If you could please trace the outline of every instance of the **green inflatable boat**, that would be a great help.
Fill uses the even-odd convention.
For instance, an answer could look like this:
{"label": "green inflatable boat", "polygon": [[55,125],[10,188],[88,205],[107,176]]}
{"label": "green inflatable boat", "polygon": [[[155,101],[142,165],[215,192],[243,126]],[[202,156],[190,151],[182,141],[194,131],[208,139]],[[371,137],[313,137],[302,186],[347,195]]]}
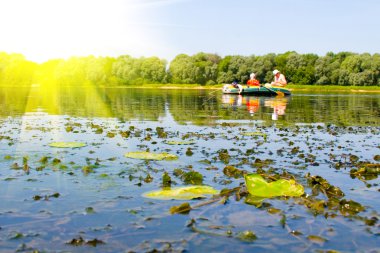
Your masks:
{"label": "green inflatable boat", "polygon": [[268,96],[287,95],[291,95],[291,93],[289,89],[282,87],[274,86],[270,87],[260,86],[255,86],[239,85],[239,87],[238,88],[233,86],[234,85],[227,84],[223,86],[222,90],[224,94],[236,94],[247,95],[264,96]]}

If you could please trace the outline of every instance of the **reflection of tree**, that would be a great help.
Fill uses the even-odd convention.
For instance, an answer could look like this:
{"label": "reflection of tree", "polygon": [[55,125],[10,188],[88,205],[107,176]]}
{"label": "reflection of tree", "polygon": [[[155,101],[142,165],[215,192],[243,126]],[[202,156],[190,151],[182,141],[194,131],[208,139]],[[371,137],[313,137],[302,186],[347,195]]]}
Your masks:
{"label": "reflection of tree", "polygon": [[211,92],[203,90],[184,90],[175,90],[167,93],[167,97],[169,105],[170,110],[172,115],[176,121],[181,123],[188,122],[192,122],[196,124],[204,124],[208,122],[212,122],[219,117],[219,105],[217,97],[220,93]]}
{"label": "reflection of tree", "polygon": [[134,119],[141,120],[157,120],[165,115],[165,106],[166,94],[162,90],[148,89],[105,89],[104,92],[108,97],[109,105],[111,110],[116,117],[123,120],[130,120]]}
{"label": "reflection of tree", "polygon": [[252,119],[250,111],[254,111],[255,119],[267,119],[268,112],[272,113],[275,108],[277,115],[283,114],[286,106],[286,115],[278,119],[287,124],[321,122],[342,125],[380,125],[380,98],[375,95],[347,95],[341,96],[323,95],[299,95],[290,97],[273,98],[227,95],[223,95],[220,91],[198,90],[174,90],[131,88],[102,88],[94,86],[85,86],[80,88],[71,86],[65,87],[48,85],[47,87],[43,85],[37,87],[30,87],[18,88],[16,93],[13,87],[0,87],[0,116],[6,117],[22,115],[26,112],[44,111],[49,114],[65,115],[80,117],[111,117],[123,120],[151,120],[156,121],[165,116],[165,104],[176,122],[181,123],[190,122],[194,124],[213,124],[217,120],[237,120]]}
{"label": "reflection of tree", "polygon": [[26,106],[28,101],[28,97],[30,92],[31,87],[19,87],[18,89],[17,87],[17,92],[15,92],[14,88],[0,88],[0,116],[4,117],[11,116],[18,116],[23,114],[26,110]]}
{"label": "reflection of tree", "polygon": [[1,116],[10,116],[21,115],[27,112],[35,112],[41,110],[49,114],[66,115],[80,117],[116,117],[123,120],[137,119],[156,120],[164,114],[164,102],[165,97],[153,90],[135,89],[97,89],[94,87],[88,86],[80,88],[74,87],[53,87],[49,86],[49,88],[43,87],[21,88],[15,93],[13,89],[7,88],[1,88],[0,91]]}

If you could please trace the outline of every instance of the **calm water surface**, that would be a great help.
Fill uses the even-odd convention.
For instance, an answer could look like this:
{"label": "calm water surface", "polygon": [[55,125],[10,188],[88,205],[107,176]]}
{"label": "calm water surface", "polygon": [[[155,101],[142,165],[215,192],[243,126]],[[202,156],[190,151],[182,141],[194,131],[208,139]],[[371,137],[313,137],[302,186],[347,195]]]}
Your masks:
{"label": "calm water surface", "polygon": [[[380,93],[295,93],[291,96],[270,98],[246,96],[224,95],[218,90],[107,89],[95,87],[34,88],[0,88],[0,95],[0,201],[0,252],[147,252],[155,250],[166,252],[249,252],[255,250],[261,252],[325,252],[332,250],[343,252],[379,252],[380,218],[379,181],[380,139]],[[244,178],[227,175],[224,169],[228,164],[248,173],[265,173],[273,175],[290,175],[305,188],[305,196],[301,198],[267,198],[259,205],[251,205],[245,196],[231,195],[225,203],[217,202],[193,209],[187,214],[169,214],[169,208],[187,202],[182,200],[155,200],[142,197],[143,193],[161,188],[163,175],[166,171],[172,179],[172,186],[185,186],[185,182],[175,171],[195,171],[203,175],[203,183],[219,190],[244,186]],[[179,156],[175,161],[148,161],[128,158],[123,155],[133,151],[167,152]],[[48,143],[64,141],[84,142],[87,146],[80,148],[51,148]],[[193,145],[168,145],[167,140],[192,140]],[[257,238],[250,241],[240,235],[247,231],[255,232]],[[344,196],[333,196],[325,191],[340,188]],[[324,179],[332,188],[310,181],[312,177],[319,180]],[[362,168],[370,165],[371,173],[354,173]],[[208,200],[197,199],[186,201],[193,206]],[[227,153],[228,159],[220,158]],[[252,136],[246,133],[261,133]],[[167,134],[163,137],[160,130]]]}

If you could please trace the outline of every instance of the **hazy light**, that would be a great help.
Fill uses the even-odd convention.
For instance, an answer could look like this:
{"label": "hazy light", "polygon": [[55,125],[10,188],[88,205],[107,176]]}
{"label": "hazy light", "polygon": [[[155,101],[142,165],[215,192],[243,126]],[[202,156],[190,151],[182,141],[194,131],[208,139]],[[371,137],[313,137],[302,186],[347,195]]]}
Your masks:
{"label": "hazy light", "polygon": [[154,41],[144,29],[149,21],[144,15],[143,8],[150,5],[164,4],[169,1],[154,1],[112,0],[108,1],[100,0],[33,0],[11,0],[0,2],[0,25],[2,36],[0,43],[0,51],[22,53],[29,59],[40,62],[52,58],[65,58],[70,56],[101,55],[109,55],[111,51],[116,55],[124,54],[143,55],[145,49],[150,47],[146,43],[154,43]]}

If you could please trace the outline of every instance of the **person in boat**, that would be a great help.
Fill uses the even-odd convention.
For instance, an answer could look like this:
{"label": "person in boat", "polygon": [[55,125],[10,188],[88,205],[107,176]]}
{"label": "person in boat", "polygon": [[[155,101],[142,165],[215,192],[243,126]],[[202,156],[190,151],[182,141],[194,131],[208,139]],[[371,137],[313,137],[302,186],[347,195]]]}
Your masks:
{"label": "person in boat", "polygon": [[240,94],[243,88],[240,84],[239,85],[237,81],[233,81],[232,84],[233,87],[239,90],[239,94]]}
{"label": "person in boat", "polygon": [[259,80],[256,79],[256,75],[255,73],[251,73],[250,75],[250,79],[247,81],[247,85],[248,87],[251,86],[260,86],[260,84]]}
{"label": "person in boat", "polygon": [[273,72],[274,77],[274,81],[269,84],[264,85],[267,87],[277,86],[278,87],[284,87],[288,84],[287,83],[285,76],[278,70],[276,68]]}

